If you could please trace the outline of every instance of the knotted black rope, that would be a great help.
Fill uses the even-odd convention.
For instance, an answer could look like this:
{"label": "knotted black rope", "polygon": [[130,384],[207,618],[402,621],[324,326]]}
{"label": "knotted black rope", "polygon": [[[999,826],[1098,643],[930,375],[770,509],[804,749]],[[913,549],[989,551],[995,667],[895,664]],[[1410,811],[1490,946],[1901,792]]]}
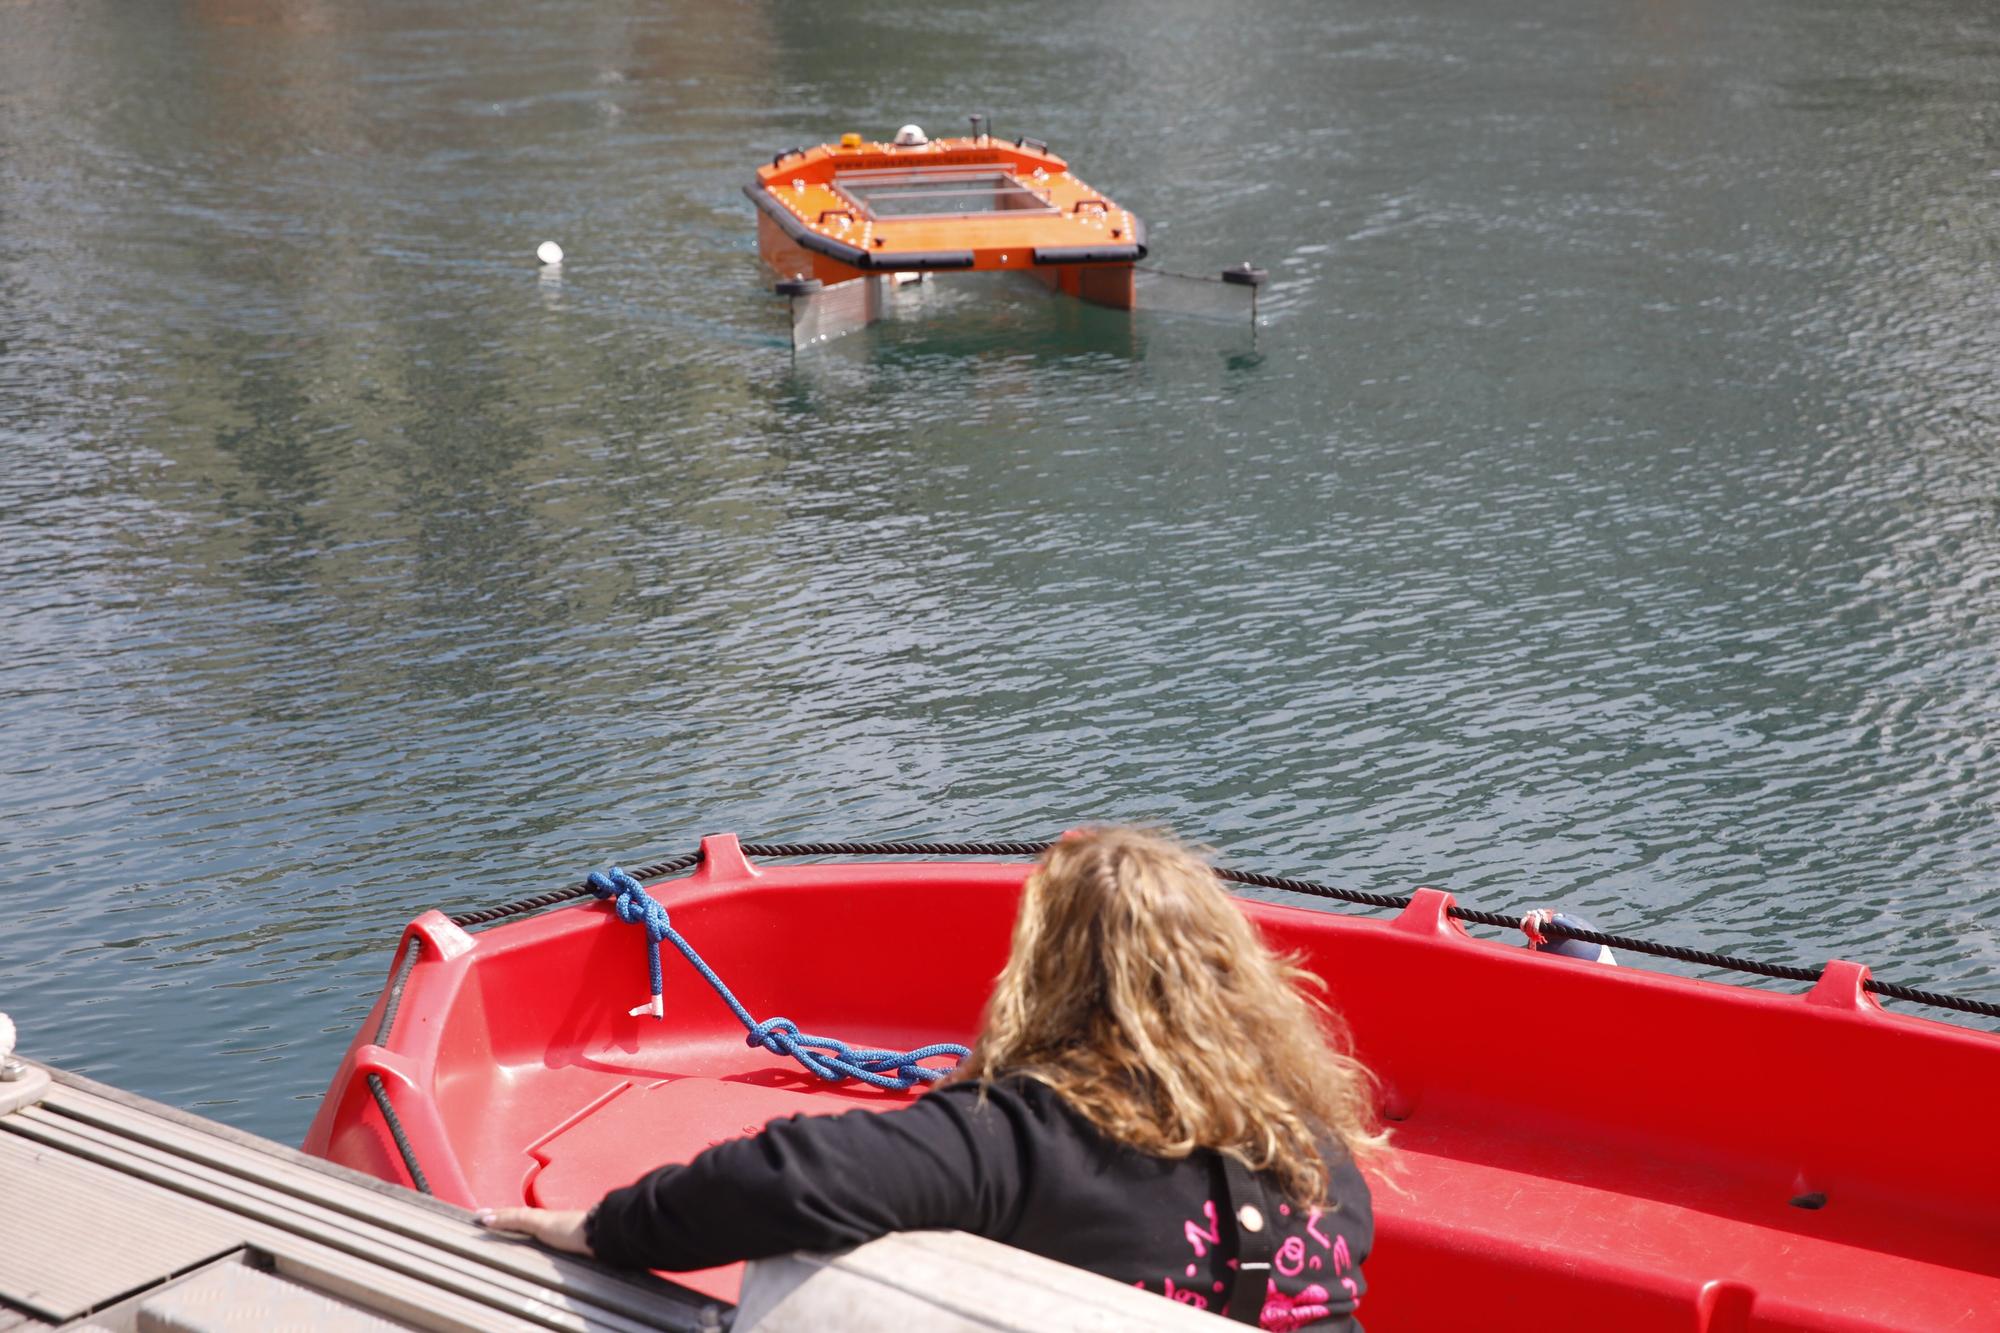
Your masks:
{"label": "knotted black rope", "polygon": [[[1043,841],[742,843],[743,855],[765,859],[849,856],[958,856],[1024,858],[1039,856],[1053,841]],[[1824,969],[1766,962],[1549,922],[1541,928],[1549,937],[1575,940],[1711,968],[1797,982],[1818,982]],[[1370,908],[1398,910],[1409,906],[1411,896],[1372,893],[1255,872],[1216,867],[1217,877],[1232,883],[1342,901]],[[1879,996],[2000,1019],[2000,1004],[1870,979],[1864,981],[1864,989]],[[587,882],[493,908],[456,914],[449,919],[461,926],[485,924],[590,895],[593,889]],[[630,872],[639,881],[655,881],[699,865],[703,855],[699,850]],[[1456,920],[1505,929],[1519,929],[1521,917],[1454,906],[1448,912]]]}
{"label": "knotted black rope", "polygon": [[[461,913],[449,917],[453,923],[462,927],[483,924],[534,911],[595,893],[593,887],[586,879],[568,888],[520,900],[492,908]],[[702,860],[702,853],[698,850],[657,864],[636,868],[631,874],[641,882],[657,880],[692,868]]]}
{"label": "knotted black rope", "polygon": [[[388,1094],[385,1081],[379,1073],[370,1072],[365,1078],[371,1094],[411,1177],[413,1187],[419,1192],[428,1195],[433,1193],[404,1127]],[[395,1020],[409,976],[422,953],[422,939],[412,938],[402,964],[394,976],[390,986],[382,1017],[371,1040],[377,1046],[385,1046],[393,1032]]]}
{"label": "knotted black rope", "polygon": [[[1539,927],[1550,938],[1570,939],[1643,953],[1721,970],[1731,970],[1785,980],[1816,982],[1824,969],[1770,963],[1574,927],[1551,921]],[[1518,930],[1521,918],[1453,906],[1449,914],[1458,920]],[[2000,1006],[1994,1006],[1995,1014],[2000,1016]]]}

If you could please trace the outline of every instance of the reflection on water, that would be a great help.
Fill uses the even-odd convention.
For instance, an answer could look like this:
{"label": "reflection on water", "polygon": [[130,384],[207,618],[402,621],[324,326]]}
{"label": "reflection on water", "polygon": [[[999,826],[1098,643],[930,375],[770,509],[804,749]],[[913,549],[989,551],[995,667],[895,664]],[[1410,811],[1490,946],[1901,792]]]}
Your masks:
{"label": "reflection on water", "polygon": [[[1890,978],[1994,994],[1999,570],[1988,87],[2000,20],[1970,2],[1862,12],[1800,3],[1276,8],[1252,23],[1211,8],[647,7],[433,3],[383,10],[277,0],[134,10],[97,3],[17,5],[0,48],[0,605],[9,657],[0,681],[0,995],[38,1054],[282,1137],[296,1137],[411,914],[542,890],[605,860],[678,850],[715,828],[768,836],[1037,835],[1092,817],[1169,821],[1242,863],[1385,891],[1438,882],[1483,907],[1563,903],[1612,928],[1788,960],[1855,955]],[[793,359],[738,185],[777,146],[975,112],[1049,140],[1149,221],[1160,261],[1199,274],[1252,257],[1272,270],[1259,334],[941,283],[883,325]],[[560,275],[534,263],[542,239],[568,251]]]}

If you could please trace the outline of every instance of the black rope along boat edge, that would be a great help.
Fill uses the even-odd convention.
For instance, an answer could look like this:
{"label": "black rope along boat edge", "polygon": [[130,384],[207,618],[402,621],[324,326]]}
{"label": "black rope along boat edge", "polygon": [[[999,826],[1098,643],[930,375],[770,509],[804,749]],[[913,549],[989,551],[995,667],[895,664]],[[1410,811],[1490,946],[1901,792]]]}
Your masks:
{"label": "black rope along boat edge", "polygon": [[[942,842],[894,841],[863,842],[741,843],[742,854],[757,859],[858,856],[907,856],[1032,858],[1049,848],[1053,840],[1016,841]],[[1767,962],[1550,922],[1541,928],[1550,938],[1580,941],[1715,969],[1796,982],[1817,982],[1825,969]],[[1216,866],[1215,873],[1225,882],[1335,900],[1377,909],[1400,910],[1410,904],[1411,896],[1372,893],[1257,872]],[[1999,1019],[2000,1004],[1877,980],[1871,976],[1862,983],[1867,991],[1878,996]],[[590,895],[588,883],[579,884],[492,908],[462,912],[449,918],[460,927],[488,924]],[[629,871],[640,882],[652,882],[692,869],[704,859],[701,850]],[[1453,905],[1448,912],[1457,920],[1493,927],[1518,928],[1523,918]]]}

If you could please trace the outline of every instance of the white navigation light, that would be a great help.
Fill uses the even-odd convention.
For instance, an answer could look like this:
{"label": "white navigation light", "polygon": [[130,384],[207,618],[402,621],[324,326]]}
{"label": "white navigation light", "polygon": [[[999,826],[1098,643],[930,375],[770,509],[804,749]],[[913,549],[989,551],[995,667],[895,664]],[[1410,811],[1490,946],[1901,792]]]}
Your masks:
{"label": "white navigation light", "polygon": [[896,146],[925,146],[929,141],[924,131],[919,125],[913,123],[904,125],[897,131],[893,141]]}
{"label": "white navigation light", "polygon": [[559,244],[551,240],[540,243],[536,251],[537,257],[542,264],[551,266],[560,265],[563,261],[564,253]]}

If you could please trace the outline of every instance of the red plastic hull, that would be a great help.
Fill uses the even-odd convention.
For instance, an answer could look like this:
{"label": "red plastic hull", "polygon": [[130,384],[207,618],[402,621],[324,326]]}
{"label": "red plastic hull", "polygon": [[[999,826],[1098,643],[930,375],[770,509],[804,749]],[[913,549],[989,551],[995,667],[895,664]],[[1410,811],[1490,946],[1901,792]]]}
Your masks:
{"label": "red plastic hull", "polygon": [[[1425,890],[1393,921],[1247,902],[1242,906],[1276,947],[1301,952],[1328,981],[1362,1056],[1382,1078],[1400,1163],[1375,1189],[1380,1228],[1364,1315],[1372,1331],[1465,1327],[1559,1330],[1974,1329],[2000,1327],[2000,1160],[1990,1129],[2000,1097],[2000,1035],[1883,1011],[1861,988],[1866,969],[1836,962],[1808,995],[1787,995],[1572,960],[1471,938],[1444,915],[1449,896]],[[364,1075],[377,1072],[433,1193],[463,1205],[587,1206],[606,1189],[782,1114],[902,1105],[906,1096],[824,1085],[790,1062],[744,1045],[742,1026],[672,949],[665,950],[665,1022],[626,1014],[646,997],[642,934],[591,902],[468,935],[432,912],[408,928],[392,979],[415,938],[424,946],[403,984],[392,1030],[374,1045],[389,989],[349,1051],[305,1142],[306,1150],[404,1184],[411,1179]],[[750,866],[730,838],[709,838],[702,867],[655,890],[676,924],[758,1018],[786,1015],[806,1030],[887,1048],[969,1038],[1004,955],[1025,864],[957,863]],[[735,1270],[679,1276],[683,1283],[731,1299]]]}

